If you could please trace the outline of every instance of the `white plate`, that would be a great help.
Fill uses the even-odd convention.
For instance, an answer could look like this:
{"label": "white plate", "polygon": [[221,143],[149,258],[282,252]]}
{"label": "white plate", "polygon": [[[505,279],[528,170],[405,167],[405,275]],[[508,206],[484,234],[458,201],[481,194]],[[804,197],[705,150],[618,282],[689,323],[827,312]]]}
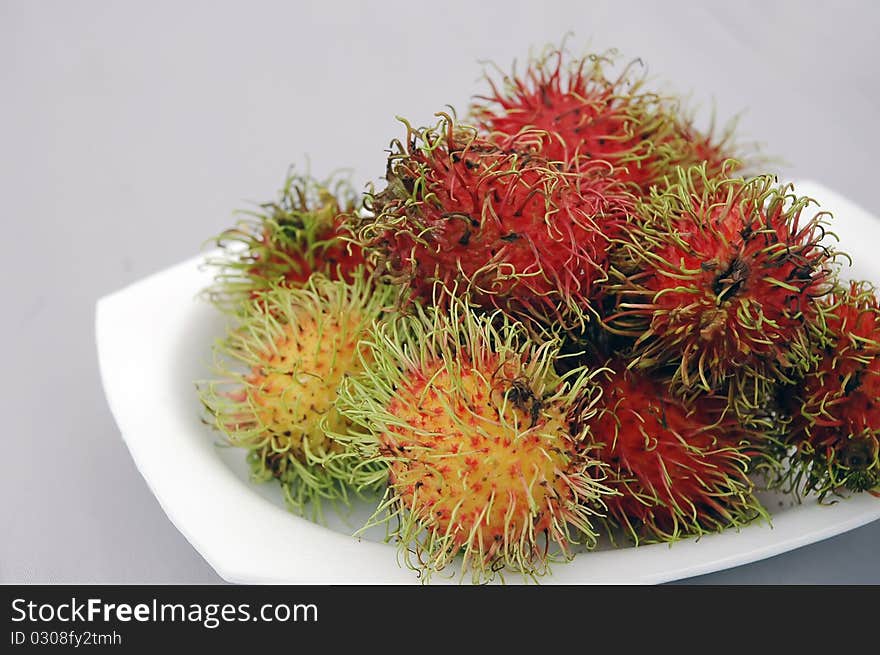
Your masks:
{"label": "white plate", "polygon": [[[365,509],[357,509],[348,526],[337,520],[326,528],[286,512],[276,486],[249,483],[241,450],[219,447],[219,438],[202,424],[193,381],[209,375],[211,341],[223,333],[223,318],[196,295],[210,282],[210,272],[199,270],[203,255],[149,277],[97,301],[96,332],[101,374],[109,405],[137,467],[172,522],[226,581],[244,583],[339,584],[417,583],[417,575],[398,564],[394,545],[349,536]],[[580,553],[571,563],[557,564],[541,583],[658,583],[707,573],[759,560],[854,529],[880,517],[880,499],[864,494],[828,506],[809,500],[799,505],[771,499],[768,506],[773,521],[669,545],[663,544]],[[873,250],[880,241],[880,223],[851,202],[816,183],[803,182],[795,186],[799,194],[811,196],[835,214],[834,229],[856,264],[845,276],[880,281],[880,265]]]}

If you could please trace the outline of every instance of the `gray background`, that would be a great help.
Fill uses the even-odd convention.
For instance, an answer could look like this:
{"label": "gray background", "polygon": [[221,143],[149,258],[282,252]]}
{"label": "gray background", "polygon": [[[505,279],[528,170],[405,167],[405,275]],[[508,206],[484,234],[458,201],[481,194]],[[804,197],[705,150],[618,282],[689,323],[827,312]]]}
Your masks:
{"label": "gray background", "polygon": [[[471,94],[481,90],[479,60],[491,58],[503,67],[570,30],[572,50],[618,48],[626,58],[642,57],[658,80],[727,116],[746,109],[740,132],[787,161],[786,174],[815,178],[880,216],[877,187],[880,111],[878,10],[872,2],[558,2],[313,3],[227,2],[0,2],[0,7],[0,183],[4,311],[0,329],[6,355],[0,379],[4,441],[0,475],[0,582],[219,582],[219,578],[168,521],[131,462],[103,398],[93,341],[93,314],[96,298],[195,254],[204,240],[229,224],[232,210],[273,196],[291,162],[322,176],[337,167],[350,167],[358,184],[381,177],[388,140],[401,134],[396,113],[423,125],[448,102],[463,111]],[[692,580],[699,583],[880,583],[880,523],[769,560]]]}

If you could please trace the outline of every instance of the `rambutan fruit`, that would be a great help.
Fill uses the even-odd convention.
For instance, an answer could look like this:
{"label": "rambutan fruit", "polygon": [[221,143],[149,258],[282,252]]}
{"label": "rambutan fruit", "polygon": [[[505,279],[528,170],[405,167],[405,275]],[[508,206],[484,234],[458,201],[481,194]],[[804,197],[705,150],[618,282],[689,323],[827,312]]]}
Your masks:
{"label": "rambutan fruit", "polygon": [[[489,141],[502,141],[525,130],[538,135],[530,139],[538,154],[552,161],[561,161],[576,170],[597,160],[613,165],[615,176],[645,193],[671,175],[675,167],[706,163],[711,175],[721,175],[727,161],[737,154],[732,146],[732,133],[729,129],[716,139],[712,132],[701,133],[684,113],[675,99],[645,90],[645,79],[635,74],[637,60],[622,70],[617,77],[611,77],[608,72],[615,62],[614,52],[569,60],[564,50],[554,48],[531,60],[522,75],[505,75],[500,84],[489,78],[490,94],[477,97],[471,111],[479,127],[489,134]],[[731,161],[726,167],[728,173],[740,164]]]}
{"label": "rambutan fruit", "polygon": [[853,282],[848,288],[838,290],[822,303],[822,324],[816,340],[817,360],[798,385],[791,402],[796,408],[789,443],[796,448],[792,456],[792,473],[795,483],[803,483],[803,490],[825,496],[829,491],[869,491],[880,495],[880,306],[874,288],[867,283]]}
{"label": "rambutan fruit", "polygon": [[579,175],[567,174],[546,159],[520,151],[529,134],[520,134],[501,147],[482,138],[472,129],[444,115],[436,126],[417,130],[408,127],[406,145],[395,143],[388,163],[387,188],[368,201],[376,216],[362,220],[357,233],[379,270],[409,289],[410,294],[430,302],[436,299],[437,282],[447,295],[457,292],[466,294],[472,303],[487,308],[500,308],[512,314],[581,324],[598,285],[606,279],[608,238],[625,219],[633,198],[606,174],[607,166],[597,166]]}
{"label": "rambutan fruit", "polygon": [[665,191],[656,192],[636,209],[640,219],[630,224],[614,251],[613,279],[607,290],[618,299],[616,310],[605,321],[612,330],[637,338],[631,368],[670,367],[679,389],[715,392],[728,386],[732,377],[784,381],[788,372],[807,368],[811,354],[806,327],[817,320],[816,299],[830,291],[835,254],[824,242],[824,211],[808,218],[803,211],[812,200],[794,195],[791,185],[777,187],[772,176],[708,180],[703,166],[679,171],[678,182]]}
{"label": "rambutan fruit", "polygon": [[243,217],[236,226],[221,233],[215,243],[225,250],[220,257],[209,259],[207,264],[218,269],[214,284],[206,292],[209,299],[222,309],[236,311],[242,309],[243,303],[258,296],[276,283],[291,288],[302,288],[314,272],[319,272],[332,279],[352,281],[356,270],[365,264],[361,249],[350,240],[350,234],[345,226],[345,216],[355,211],[358,196],[345,179],[335,176],[323,182],[304,175],[289,175],[276,200],[259,206],[258,210],[237,212]]}
{"label": "rambutan fruit", "polygon": [[314,274],[300,289],[290,289],[277,284],[267,287],[258,300],[250,303],[239,324],[215,348],[219,378],[199,384],[202,400],[210,416],[210,423],[227,437],[229,444],[247,449],[253,479],[260,481],[279,480],[290,508],[300,514],[311,508],[313,516],[321,516],[320,500],[347,501],[349,487],[361,490],[381,487],[385,473],[380,463],[366,464],[330,435],[346,433],[350,422],[336,410],[338,386],[347,377],[361,371],[370,354],[359,343],[368,336],[375,320],[380,320],[391,296],[387,288],[369,285],[361,274],[349,283]]}
{"label": "rambutan fruit", "polygon": [[[692,113],[677,109],[669,110],[673,123],[670,139],[675,144],[670,148],[676,154],[670,158],[668,169],[662,187],[677,180],[677,168],[704,167],[706,178],[715,180],[733,176],[741,176],[744,169],[754,167],[760,160],[755,152],[736,143],[736,119],[731,120],[720,130],[716,129],[714,112],[709,128],[705,130],[698,129]],[[703,180],[701,176],[693,181],[698,184]]]}
{"label": "rambutan fruit", "polygon": [[668,541],[745,524],[766,513],[753,494],[753,485],[747,476],[750,444],[740,425],[727,410],[724,398],[705,396],[689,404],[672,393],[666,385],[646,373],[628,370],[619,362],[612,362],[604,377],[598,379],[603,391],[598,403],[588,397],[589,417],[579,416],[576,402],[569,417],[577,431],[587,428],[586,444],[595,447],[592,456],[602,462],[606,485],[619,493],[605,499],[609,521],[624,529],[634,541]]}
{"label": "rambutan fruit", "polygon": [[369,461],[386,461],[390,471],[386,496],[369,525],[397,523],[388,536],[397,541],[407,564],[427,579],[462,554],[461,575],[477,583],[488,581],[505,569],[535,577],[547,572],[549,562],[572,558],[572,543],[594,544],[596,536],[591,519],[602,510],[607,489],[601,484],[601,468],[578,443],[581,436],[572,433],[564,417],[574,397],[589,399],[598,391],[586,369],[560,378],[552,368],[559,341],[552,339],[539,343],[529,338],[526,328],[499,313],[477,315],[461,301],[453,300],[446,312],[434,307],[385,323],[368,346],[372,365],[362,374],[350,379],[339,396],[343,414],[361,429],[353,441]]}

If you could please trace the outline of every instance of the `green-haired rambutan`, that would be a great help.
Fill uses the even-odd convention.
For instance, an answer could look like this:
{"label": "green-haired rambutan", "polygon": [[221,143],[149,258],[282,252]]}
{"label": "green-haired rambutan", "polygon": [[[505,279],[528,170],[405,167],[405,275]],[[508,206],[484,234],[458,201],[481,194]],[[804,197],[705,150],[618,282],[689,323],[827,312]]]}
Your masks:
{"label": "green-haired rambutan", "polygon": [[[727,160],[737,155],[732,143],[732,130],[727,130],[717,139],[712,132],[702,133],[682,111],[677,100],[645,90],[645,79],[635,73],[637,61],[626,67],[615,78],[608,74],[615,61],[613,53],[570,59],[562,49],[552,49],[530,61],[523,75],[504,75],[501,85],[489,78],[491,92],[486,96],[479,96],[471,111],[481,129],[489,133],[489,139],[498,143],[525,130],[533,132],[531,143],[540,155],[550,160],[562,161],[574,170],[598,160],[607,162],[614,167],[614,175],[645,193],[673,173],[675,167],[706,163],[708,172],[713,176],[721,174]],[[727,167],[729,172],[739,164],[732,162]]]}
{"label": "green-haired rambutan", "polygon": [[798,487],[821,495],[842,490],[880,492],[880,306],[874,288],[867,283],[851,283],[850,288],[838,290],[822,304],[822,324],[816,339],[817,360],[792,393],[793,421],[789,442],[794,448],[791,476]]}
{"label": "green-haired rambutan", "polygon": [[416,297],[432,301],[438,284],[447,292],[465,292],[473,303],[486,307],[497,307],[514,314],[581,322],[599,283],[606,279],[608,237],[626,218],[632,198],[607,174],[607,166],[601,165],[577,175],[564,173],[553,163],[521,149],[530,134],[521,134],[500,146],[477,135],[476,131],[444,115],[436,126],[419,130],[409,128],[405,144],[395,143],[388,164],[388,188],[374,196],[370,204],[377,215],[361,221],[358,234],[381,270],[409,287]]}
{"label": "green-haired rambutan", "polygon": [[[310,501],[347,500],[349,485],[358,490],[381,487],[385,473],[381,463],[364,463],[331,435],[347,433],[349,422],[336,408],[339,384],[347,377],[361,372],[371,353],[359,345],[382,315],[390,296],[387,288],[370,285],[357,273],[351,283],[314,275],[299,290],[276,285],[268,287],[257,301],[249,303],[239,325],[217,347],[219,378],[199,385],[203,402],[214,427],[226,435],[230,444],[247,449],[253,477],[259,481],[279,479],[290,508],[302,514]],[[321,509],[318,501],[309,507],[317,517]]]}
{"label": "green-haired rambutan", "polygon": [[752,447],[750,438],[729,411],[725,398],[705,396],[686,404],[659,380],[640,372],[627,370],[622,362],[612,362],[610,372],[598,379],[604,391],[598,403],[588,397],[589,416],[579,416],[579,404],[574,404],[570,417],[576,431],[587,429],[586,444],[595,448],[592,455],[602,463],[607,476],[604,483],[619,493],[605,499],[610,521],[621,527],[636,541],[671,540],[742,525],[766,513],[753,494],[753,485],[747,475]]}
{"label": "green-haired rambutan", "polygon": [[607,323],[613,331],[637,338],[632,368],[670,367],[675,383],[683,390],[717,391],[728,386],[731,377],[784,380],[788,371],[805,369],[811,359],[807,327],[817,320],[816,299],[830,291],[834,254],[824,242],[823,211],[809,218],[804,213],[811,199],[795,196],[791,186],[777,186],[772,176],[718,180],[706,179],[704,166],[680,171],[678,182],[663,192],[656,192],[636,209],[640,218],[629,225],[615,250],[614,281],[607,286],[618,302]]}
{"label": "green-haired rambutan", "polygon": [[221,257],[211,259],[206,263],[219,269],[213,286],[207,290],[208,297],[222,309],[238,311],[246,300],[255,298],[276,283],[293,289],[305,286],[313,272],[319,272],[332,279],[351,281],[357,269],[364,266],[364,257],[359,247],[350,240],[351,236],[344,224],[345,216],[355,212],[358,196],[345,179],[336,176],[322,182],[305,175],[289,175],[275,202],[261,204],[257,210],[239,212],[243,217],[236,226],[221,233],[215,242],[225,250]]}
{"label": "green-haired rambutan", "polygon": [[383,325],[369,344],[368,354],[373,364],[345,385],[339,401],[344,415],[362,430],[354,441],[370,461],[386,462],[390,472],[387,494],[371,524],[396,523],[389,536],[397,540],[408,565],[428,577],[448,566],[459,553],[463,555],[462,574],[477,582],[487,581],[506,568],[532,577],[545,573],[549,562],[572,557],[571,543],[593,544],[597,535],[591,523],[609,491],[600,482],[601,468],[578,443],[580,436],[571,432],[564,417],[574,397],[591,398],[598,390],[584,369],[564,379],[555,374],[552,363],[560,345],[553,339],[540,343],[528,339],[525,327],[499,314],[477,316],[463,302],[451,301],[448,312],[433,307]]}

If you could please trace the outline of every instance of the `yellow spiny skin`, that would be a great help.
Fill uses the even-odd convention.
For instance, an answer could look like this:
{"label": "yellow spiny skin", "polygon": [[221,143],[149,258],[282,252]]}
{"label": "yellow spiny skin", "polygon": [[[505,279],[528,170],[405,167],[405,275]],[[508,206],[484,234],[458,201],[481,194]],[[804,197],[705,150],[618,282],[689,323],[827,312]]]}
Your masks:
{"label": "yellow spiny skin", "polygon": [[[378,486],[385,480],[385,468],[378,464],[366,466],[331,435],[346,433],[351,423],[336,410],[339,384],[347,377],[360,372],[371,357],[359,344],[383,313],[389,294],[387,288],[374,289],[361,277],[352,285],[315,274],[301,290],[276,286],[251,305],[243,320],[217,348],[221,379],[202,384],[202,399],[216,428],[225,434],[232,445],[246,448],[253,477],[260,481],[278,478],[291,509],[303,513],[309,501],[323,499],[346,501],[348,485],[360,490]],[[320,503],[311,508],[316,517],[320,515]],[[229,366],[236,360],[242,367]]]}
{"label": "yellow spiny skin", "polygon": [[551,337],[540,343],[527,338],[525,328],[498,313],[478,316],[461,301],[454,301],[449,311],[432,307],[384,324],[369,345],[374,362],[364,372],[342,385],[339,408],[355,424],[348,439],[370,461],[385,461],[390,470],[386,498],[368,525],[386,524],[390,538],[397,540],[406,563],[428,580],[462,554],[461,574],[476,583],[488,581],[505,568],[531,577],[545,574],[551,561],[570,559],[572,543],[595,544],[596,533],[590,520],[603,511],[603,495],[613,493],[587,472],[595,463],[582,444],[582,435],[572,435],[565,415],[579,389],[589,397],[599,390],[583,368],[562,379],[552,369],[560,344]]}
{"label": "yellow spiny skin", "polygon": [[409,427],[393,425],[381,437],[381,451],[390,458],[391,484],[402,501],[426,528],[447,535],[458,549],[472,542],[476,551],[488,562],[494,560],[505,540],[512,542],[534,541],[539,534],[552,531],[574,494],[564,474],[577,456],[559,407],[539,408],[540,416],[532,425],[531,408],[537,398],[511,400],[512,396],[532,394],[505,378],[490,380],[484,376],[499,364],[490,360],[480,367],[464,368],[455,384],[448,371],[437,365],[437,371],[427,371],[431,381],[421,378],[401,389],[387,411]]}
{"label": "yellow spiny skin", "polygon": [[[360,372],[363,368],[359,356],[358,341],[361,335],[358,327],[362,321],[358,313],[345,316],[322,316],[320,321],[310,316],[303,317],[296,326],[284,325],[283,335],[276,340],[272,349],[261,353],[262,364],[248,378],[248,400],[254,409],[248,421],[264,430],[269,438],[264,451],[275,455],[287,453],[304,463],[319,453],[338,452],[338,447],[324,430],[344,431],[349,423],[334,409],[338,385],[345,376]],[[326,419],[326,428],[321,424]]]}

